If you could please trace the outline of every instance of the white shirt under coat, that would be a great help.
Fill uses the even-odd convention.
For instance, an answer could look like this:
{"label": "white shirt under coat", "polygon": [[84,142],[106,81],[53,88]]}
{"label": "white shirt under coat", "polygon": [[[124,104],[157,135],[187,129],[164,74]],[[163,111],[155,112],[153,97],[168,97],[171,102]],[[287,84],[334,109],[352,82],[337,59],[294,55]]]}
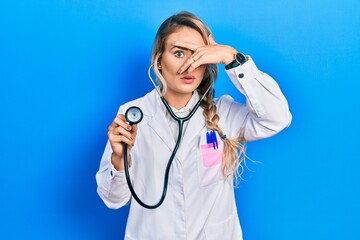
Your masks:
{"label": "white shirt under coat", "polygon": [[[180,239],[218,240],[222,239],[231,240],[242,240],[242,234],[236,206],[233,186],[221,175],[221,162],[205,166],[204,153],[200,145],[206,144],[206,134],[207,130],[203,114],[203,109],[200,107],[184,128],[183,139],[170,170],[167,195],[163,203],[159,208],[150,210],[142,207],[135,201],[131,201],[131,195],[126,182],[124,171],[116,171],[111,163],[111,145],[107,143],[96,177],[98,194],[109,208],[117,209],[131,202],[130,210],[126,228],[125,239],[157,240]],[[258,70],[252,59],[248,56],[248,61],[242,65],[226,71],[231,80],[236,87],[246,98],[246,104],[237,103],[228,95],[223,96],[216,100],[217,111],[220,117],[219,124],[225,134],[230,138],[237,136],[242,130],[247,141],[252,141],[269,137],[288,127],[292,119],[287,102],[278,85],[270,76]],[[141,108],[144,114],[143,120],[138,124],[138,131],[135,146],[131,149],[132,161],[130,173],[136,193],[147,204],[153,205],[157,203],[162,193],[164,174],[166,165],[175,145],[177,134],[177,124],[168,114],[156,91],[154,90],[143,97],[122,105],[119,110],[118,114],[124,114],[127,109],[132,106],[137,106]],[[186,114],[190,111],[200,96],[194,93],[186,108]],[[219,135],[219,152],[223,146]]]}

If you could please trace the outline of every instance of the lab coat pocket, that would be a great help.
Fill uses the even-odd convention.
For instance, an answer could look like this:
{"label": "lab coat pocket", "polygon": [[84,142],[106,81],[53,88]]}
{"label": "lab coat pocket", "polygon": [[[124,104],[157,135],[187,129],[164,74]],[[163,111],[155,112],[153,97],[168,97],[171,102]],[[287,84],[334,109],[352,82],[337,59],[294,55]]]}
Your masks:
{"label": "lab coat pocket", "polygon": [[[212,142],[211,144],[204,144],[200,146],[202,158],[202,162],[205,167],[209,167],[221,164],[222,160],[223,151],[220,148],[214,149]],[[223,145],[221,144],[220,144],[221,146]]]}
{"label": "lab coat pocket", "polygon": [[214,149],[213,144],[204,144],[200,145],[200,161],[199,165],[200,179],[200,185],[203,187],[216,183],[222,180],[223,178],[222,172],[221,170],[223,155],[223,144],[220,140],[218,144],[218,148]]}
{"label": "lab coat pocket", "polygon": [[218,223],[213,224],[209,224],[209,225],[205,227],[205,232],[206,240],[216,240],[220,239],[233,240],[241,240],[243,239],[242,234],[242,232],[240,224],[237,213],[236,212],[233,214],[228,218]]}

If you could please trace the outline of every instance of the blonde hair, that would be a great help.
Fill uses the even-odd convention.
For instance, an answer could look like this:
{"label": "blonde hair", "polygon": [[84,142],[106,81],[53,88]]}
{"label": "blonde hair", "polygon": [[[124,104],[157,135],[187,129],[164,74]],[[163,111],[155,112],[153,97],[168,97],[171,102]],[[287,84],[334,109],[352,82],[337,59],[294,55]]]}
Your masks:
{"label": "blonde hair", "polygon": [[[213,84],[215,83],[218,73],[217,64],[208,64],[206,67],[202,82],[200,84],[197,90],[201,98],[210,86],[210,89],[202,101],[201,106],[204,110],[203,113],[208,129],[217,131],[224,141],[224,147],[222,169],[223,174],[231,183],[234,177],[236,185],[243,171],[243,168],[241,164],[244,160],[246,155],[245,146],[245,140],[240,132],[238,138],[228,139],[218,124],[219,116],[217,113],[217,108],[214,102],[214,91]],[[191,13],[183,11],[170,17],[162,23],[157,32],[154,43],[152,52],[151,61],[154,67],[154,71],[157,77],[158,83],[163,95],[165,95],[167,88],[165,80],[159,70],[158,65],[165,50],[165,45],[167,37],[182,27],[189,27],[200,33],[206,45],[210,44],[208,37],[211,33],[210,29],[196,16]]]}

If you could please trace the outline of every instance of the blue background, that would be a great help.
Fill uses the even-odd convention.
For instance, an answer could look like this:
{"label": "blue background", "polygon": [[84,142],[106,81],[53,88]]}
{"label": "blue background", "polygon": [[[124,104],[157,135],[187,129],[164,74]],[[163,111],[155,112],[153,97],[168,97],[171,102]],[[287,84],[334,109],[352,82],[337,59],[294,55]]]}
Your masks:
{"label": "blue background", "polygon": [[[60,0],[46,1],[6,0],[0,2],[0,131],[1,135],[0,214],[0,239],[121,239],[124,234],[128,207],[115,211],[106,208],[96,193],[95,175],[107,138],[106,132],[120,104],[143,95],[152,89],[146,73],[149,63],[151,48],[157,28],[169,16],[181,10],[193,11],[211,27],[217,42],[230,45],[243,52],[252,56],[259,68],[273,76],[280,85],[289,102],[293,117],[291,127],[272,138],[248,144],[248,156],[262,163],[257,164],[249,162],[249,168],[244,175],[246,179],[235,192],[245,240],[334,239],[360,239],[359,226],[360,207],[359,154],[359,119],[360,9],[360,2],[355,0],[269,1],[180,1]],[[216,85],[217,95],[228,93],[240,101],[245,100],[231,84],[220,65],[220,75]]]}

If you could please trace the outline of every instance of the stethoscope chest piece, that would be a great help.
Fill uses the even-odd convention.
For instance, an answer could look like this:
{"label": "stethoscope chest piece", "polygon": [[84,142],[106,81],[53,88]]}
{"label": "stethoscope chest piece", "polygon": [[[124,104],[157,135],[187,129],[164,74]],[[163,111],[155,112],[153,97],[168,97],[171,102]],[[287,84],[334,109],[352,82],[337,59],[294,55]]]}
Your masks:
{"label": "stethoscope chest piece", "polygon": [[128,108],[126,112],[125,113],[125,117],[127,121],[128,121],[130,125],[136,124],[140,122],[141,122],[142,118],[143,118],[143,114],[140,108],[135,106],[131,106],[133,107]]}

